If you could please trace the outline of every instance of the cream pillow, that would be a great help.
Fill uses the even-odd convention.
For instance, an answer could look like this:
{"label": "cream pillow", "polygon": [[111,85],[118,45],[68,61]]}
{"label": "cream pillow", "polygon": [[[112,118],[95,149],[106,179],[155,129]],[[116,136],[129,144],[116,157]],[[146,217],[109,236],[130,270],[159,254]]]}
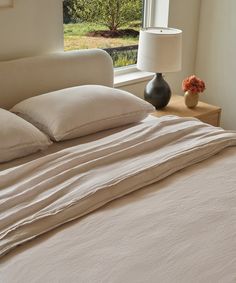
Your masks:
{"label": "cream pillow", "polygon": [[155,110],[152,105],[137,97],[125,91],[98,85],[85,85],[81,86],[75,87],[60,90],[30,98],[21,102],[13,107],[11,111],[19,115],[36,126],[43,131],[53,139],[57,141],[70,139],[90,134],[103,130],[141,121],[151,112]]}
{"label": "cream pillow", "polygon": [[52,143],[47,136],[32,125],[23,119],[12,113],[6,110],[0,108],[0,121],[1,125],[0,138],[0,163],[12,160],[17,158],[22,157],[46,148]]}

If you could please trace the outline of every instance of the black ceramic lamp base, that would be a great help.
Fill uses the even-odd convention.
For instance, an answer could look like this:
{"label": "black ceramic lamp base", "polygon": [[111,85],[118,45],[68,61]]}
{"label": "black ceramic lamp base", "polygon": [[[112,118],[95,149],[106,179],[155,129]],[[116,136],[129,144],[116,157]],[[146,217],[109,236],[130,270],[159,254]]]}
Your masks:
{"label": "black ceramic lamp base", "polygon": [[168,84],[164,79],[161,73],[157,73],[155,76],[147,85],[144,92],[144,96],[145,100],[152,104],[157,109],[161,109],[165,107],[169,102],[171,97],[171,90]]}

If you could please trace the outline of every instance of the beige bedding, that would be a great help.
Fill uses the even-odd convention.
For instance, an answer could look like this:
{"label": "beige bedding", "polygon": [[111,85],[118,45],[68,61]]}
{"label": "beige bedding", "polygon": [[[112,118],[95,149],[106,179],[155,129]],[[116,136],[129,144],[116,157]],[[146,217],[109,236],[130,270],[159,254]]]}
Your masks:
{"label": "beige bedding", "polygon": [[[46,150],[29,155],[23,158],[21,158],[5,163],[0,163],[0,172],[7,169],[17,166],[22,165],[34,160],[41,158],[50,154],[55,153],[67,148],[94,141],[101,139],[104,137],[117,133],[118,133],[133,126],[132,124],[124,126],[99,132],[86,136],[70,140],[59,142],[55,142],[49,147]],[[148,121],[153,121],[158,119],[158,118],[151,115],[150,115],[142,121],[139,123],[145,123]]]}
{"label": "beige bedding", "polygon": [[149,186],[119,199],[83,218],[69,223],[30,242],[18,248],[0,260],[0,274],[1,282],[12,283],[43,283],[47,282],[54,283],[102,282],[133,283],[143,282],[188,283],[205,283],[214,282],[227,283],[236,281],[236,148],[231,148],[203,162],[180,171],[162,181]]}
{"label": "beige bedding", "polygon": [[[187,282],[191,278],[195,280],[202,279],[210,279],[221,278],[230,282],[235,278],[234,267],[235,210],[235,149],[230,149],[220,155],[175,175],[146,189],[119,200],[106,208],[101,209],[64,229],[60,229],[14,251],[15,254],[3,257],[0,270],[1,278],[9,282],[14,279],[17,270],[21,270],[20,282],[66,282],[141,282],[174,282]],[[202,160],[224,148],[235,143],[235,134],[226,133],[218,129],[209,128],[194,120],[188,121],[189,127],[180,128],[184,119],[170,118],[164,118],[165,128],[175,119],[175,126],[171,127],[172,135],[160,142],[160,132],[164,123],[159,123],[159,138],[155,137],[156,130],[148,128],[149,135],[145,137],[146,148],[142,146],[142,153],[131,150],[131,155],[127,155],[133,165],[123,163],[123,172],[118,165],[119,172],[131,173],[133,168],[141,170],[148,164],[149,174],[151,169],[156,168],[155,164],[161,165],[165,164],[162,171],[154,171],[150,174],[141,175],[136,179],[136,188],[159,179],[192,163]],[[140,127],[139,139],[143,140],[143,126]],[[154,146],[156,155],[154,159],[150,146]],[[196,149],[191,140],[199,144]],[[112,180],[116,180],[117,174],[113,174]],[[48,205],[47,212],[53,212]],[[3,231],[12,226],[6,225]],[[14,244],[11,239],[7,244]],[[163,153],[162,147],[167,148]],[[118,195],[111,195],[111,199]],[[176,161],[168,163],[171,159]],[[20,202],[17,207],[22,207]],[[100,172],[95,168],[96,173]],[[29,274],[28,265],[31,271]]]}

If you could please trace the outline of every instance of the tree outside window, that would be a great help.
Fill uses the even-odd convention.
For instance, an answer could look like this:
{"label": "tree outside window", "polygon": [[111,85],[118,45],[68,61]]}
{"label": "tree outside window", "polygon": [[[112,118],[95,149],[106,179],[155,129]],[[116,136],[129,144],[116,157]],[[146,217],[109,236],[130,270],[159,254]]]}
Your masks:
{"label": "tree outside window", "polygon": [[137,49],[139,30],[141,26],[142,16],[142,0],[66,0],[63,4],[65,43],[65,50],[83,49],[90,48],[104,48],[112,57],[115,67],[127,66],[136,63],[137,55]]}

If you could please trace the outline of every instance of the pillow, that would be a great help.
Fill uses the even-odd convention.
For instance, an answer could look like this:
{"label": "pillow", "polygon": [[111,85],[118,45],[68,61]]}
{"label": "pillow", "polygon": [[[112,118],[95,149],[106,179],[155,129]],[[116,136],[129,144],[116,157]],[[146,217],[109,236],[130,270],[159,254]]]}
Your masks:
{"label": "pillow", "polygon": [[0,140],[0,163],[1,163],[25,156],[40,150],[47,148],[51,143],[48,137],[32,125],[23,119],[12,113],[6,110],[0,108],[0,119],[1,123]]}
{"label": "pillow", "polygon": [[97,132],[103,130],[141,121],[151,112],[155,110],[152,105],[137,97],[125,91],[98,85],[84,85],[60,90],[26,99],[13,107],[12,111],[36,126],[48,135],[53,140],[60,141],[75,138]]}

